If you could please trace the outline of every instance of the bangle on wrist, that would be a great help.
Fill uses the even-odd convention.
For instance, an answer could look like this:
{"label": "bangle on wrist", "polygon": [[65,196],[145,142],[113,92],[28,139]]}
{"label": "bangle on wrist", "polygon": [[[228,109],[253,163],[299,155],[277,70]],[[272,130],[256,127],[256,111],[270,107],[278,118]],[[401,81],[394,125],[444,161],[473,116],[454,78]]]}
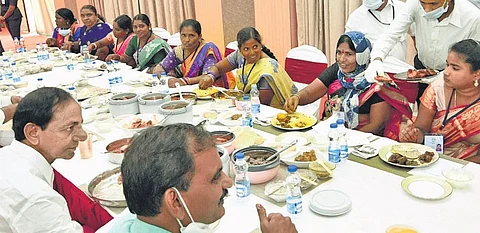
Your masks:
{"label": "bangle on wrist", "polygon": [[94,47],[93,51],[94,50],[96,50],[98,48],[96,44],[97,43],[92,43],[92,44]]}
{"label": "bangle on wrist", "polygon": [[211,73],[207,73],[207,75],[205,76],[212,78],[213,81],[215,81],[215,76]]}
{"label": "bangle on wrist", "polygon": [[296,96],[297,98],[298,96],[299,102],[301,98],[299,94],[297,93],[296,93],[291,96],[294,97]]}

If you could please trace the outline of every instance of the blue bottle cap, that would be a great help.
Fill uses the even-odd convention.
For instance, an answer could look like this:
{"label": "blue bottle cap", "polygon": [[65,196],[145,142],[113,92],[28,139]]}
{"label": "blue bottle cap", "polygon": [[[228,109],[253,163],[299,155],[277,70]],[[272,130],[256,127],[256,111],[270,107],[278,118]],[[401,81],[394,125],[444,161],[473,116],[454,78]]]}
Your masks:
{"label": "blue bottle cap", "polygon": [[68,88],[69,91],[74,90],[75,90],[75,87],[72,86]]}
{"label": "blue bottle cap", "polygon": [[336,124],[339,125],[343,125],[344,124],[344,120],[342,119],[337,119]]}
{"label": "blue bottle cap", "polygon": [[37,81],[43,81],[43,78],[39,77],[41,78],[37,78]]}
{"label": "blue bottle cap", "polygon": [[166,73],[167,72],[163,71],[161,72],[161,76],[166,75]]}
{"label": "blue bottle cap", "polygon": [[245,158],[245,154],[243,152],[239,152],[235,154],[236,159],[244,159]]}
{"label": "blue bottle cap", "polygon": [[249,96],[248,95],[244,95],[243,98],[244,102],[245,101],[249,100]]}
{"label": "blue bottle cap", "polygon": [[156,74],[152,74],[152,78],[157,78],[158,80],[158,75]]}
{"label": "blue bottle cap", "polygon": [[292,173],[297,171],[297,166],[295,165],[289,165],[287,169],[288,169],[288,172]]}
{"label": "blue bottle cap", "polygon": [[330,126],[330,128],[337,128],[337,124],[335,123],[331,123]]}

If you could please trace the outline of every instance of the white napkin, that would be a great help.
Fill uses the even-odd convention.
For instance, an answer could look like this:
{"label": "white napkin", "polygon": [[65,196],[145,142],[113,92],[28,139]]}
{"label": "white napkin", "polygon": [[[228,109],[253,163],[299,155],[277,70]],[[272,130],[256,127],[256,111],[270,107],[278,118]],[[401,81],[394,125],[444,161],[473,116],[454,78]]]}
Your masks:
{"label": "white napkin", "polygon": [[431,165],[430,166],[411,169],[408,173],[414,175],[425,175],[437,177],[442,179],[446,178],[442,175],[442,171],[449,169],[458,168],[462,168],[464,165],[455,162],[440,158],[438,161]]}

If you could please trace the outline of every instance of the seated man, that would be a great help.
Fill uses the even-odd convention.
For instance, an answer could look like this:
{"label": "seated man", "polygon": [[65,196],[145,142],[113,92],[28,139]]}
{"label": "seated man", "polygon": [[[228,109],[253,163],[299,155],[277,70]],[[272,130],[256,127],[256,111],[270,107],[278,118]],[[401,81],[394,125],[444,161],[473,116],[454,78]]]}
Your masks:
{"label": "seated man", "polygon": [[[81,106],[65,91],[59,88],[45,87],[34,91],[25,96],[19,104],[13,118],[13,130],[15,134],[15,139],[12,144],[0,149],[0,212],[0,232],[4,233],[15,232],[85,232],[92,232],[102,224],[106,223],[111,217],[105,210],[89,203],[79,194],[62,197],[53,187],[62,187],[62,193],[72,194],[70,183],[64,180],[60,183],[58,174],[50,165],[57,159],[71,159],[79,142],[86,139],[87,135],[82,126]],[[82,211],[83,215],[78,218],[68,212],[74,213]],[[95,226],[91,222],[101,222]],[[70,206],[73,201],[76,205]],[[88,200],[85,194],[81,193]]]}
{"label": "seated man", "polygon": [[[174,124],[174,125],[150,127],[134,138],[126,153],[121,168],[123,179],[124,192],[129,210],[138,216],[119,220],[109,232],[121,233],[126,232],[210,232],[208,225],[220,219],[225,213],[223,205],[224,199],[228,193],[227,188],[232,187],[232,181],[222,170],[222,163],[218,154],[214,141],[209,132],[200,127],[187,124]],[[263,233],[274,232],[278,233],[287,232],[297,232],[290,219],[278,214],[270,214],[267,218],[264,207],[257,203],[261,229]]]}

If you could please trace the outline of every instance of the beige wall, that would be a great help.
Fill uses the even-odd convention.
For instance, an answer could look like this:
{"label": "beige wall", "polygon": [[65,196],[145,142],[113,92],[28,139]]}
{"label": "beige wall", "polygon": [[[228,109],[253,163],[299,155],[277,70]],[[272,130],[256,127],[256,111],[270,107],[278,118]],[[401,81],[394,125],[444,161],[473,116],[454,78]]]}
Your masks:
{"label": "beige wall", "polygon": [[223,54],[225,46],[224,37],[223,24],[222,9],[222,5],[221,0],[208,0],[208,5],[205,0],[195,0],[195,4],[196,20],[199,21],[202,26],[202,36],[207,42],[211,42],[215,43]]}

